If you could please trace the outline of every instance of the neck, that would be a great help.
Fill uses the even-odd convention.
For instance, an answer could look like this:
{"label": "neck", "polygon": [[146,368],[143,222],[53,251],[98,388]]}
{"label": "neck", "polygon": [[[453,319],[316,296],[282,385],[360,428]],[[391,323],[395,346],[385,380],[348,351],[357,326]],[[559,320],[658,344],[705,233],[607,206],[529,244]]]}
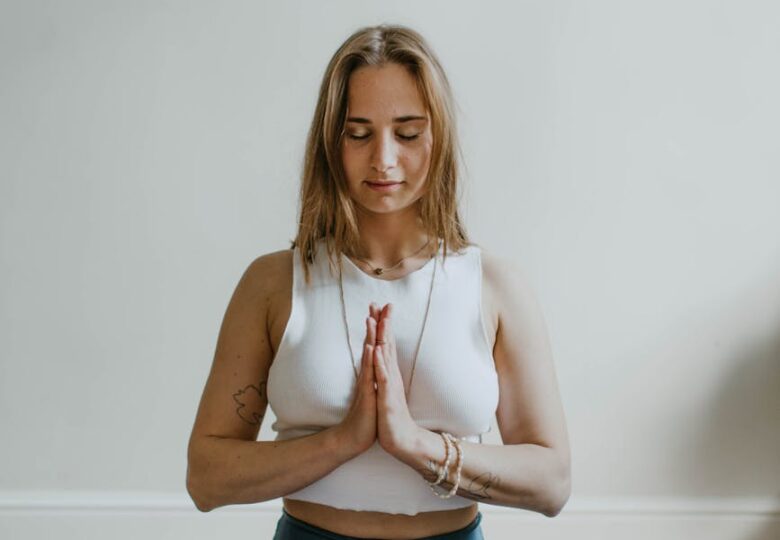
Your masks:
{"label": "neck", "polygon": [[[383,214],[358,212],[358,222],[361,251],[353,255],[378,267],[387,267],[395,264],[400,260],[417,252],[411,259],[422,259],[430,257],[437,247],[437,241],[426,233],[421,220],[417,213],[416,208],[412,207],[401,212]],[[429,239],[430,245],[423,247]]]}

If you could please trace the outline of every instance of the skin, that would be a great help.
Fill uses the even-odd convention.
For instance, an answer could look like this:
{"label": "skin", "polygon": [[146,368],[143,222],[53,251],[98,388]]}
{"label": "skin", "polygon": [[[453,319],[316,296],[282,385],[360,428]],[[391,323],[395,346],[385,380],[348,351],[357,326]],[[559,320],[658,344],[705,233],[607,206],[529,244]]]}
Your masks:
{"label": "skin", "polygon": [[[554,517],[569,497],[569,448],[548,339],[542,313],[527,279],[511,264],[483,252],[483,308],[500,382],[500,401],[496,416],[504,445],[494,445],[460,442],[466,457],[457,494],[478,502],[529,509]],[[357,207],[362,252],[350,258],[369,273],[372,266],[388,267],[421,247],[427,240],[419,218],[418,201],[425,192],[432,140],[427,112],[414,80],[402,66],[391,64],[380,67],[364,67],[353,73],[349,84],[347,133],[341,150],[349,192]],[[395,350],[392,304],[378,306],[371,304],[368,309],[377,329],[371,355],[376,385],[376,428],[378,442],[386,451],[430,481],[437,480],[436,464],[444,462],[445,448],[439,435],[417,425],[409,413]],[[367,537],[415,538],[457,530],[469,524],[476,515],[477,505],[444,512],[422,512],[414,516],[341,510],[303,501],[283,499],[287,512],[305,521],[342,534]],[[424,264],[432,252],[424,250],[423,256],[411,257],[388,275],[388,280],[400,277]],[[379,179],[402,180],[401,188],[387,193],[370,190],[366,181]],[[440,485],[448,491],[454,483],[454,466],[450,476]],[[398,118],[417,116],[425,118],[399,122]]]}
{"label": "skin", "polygon": [[[413,515],[341,510],[318,504],[283,498],[285,510],[297,518],[337,533],[364,538],[419,538],[461,529],[476,517],[477,502],[525,509],[553,516],[560,512],[570,493],[569,445],[545,322],[530,283],[512,262],[482,251],[483,320],[499,379],[499,400],[496,417],[503,445],[461,442],[465,455],[457,495],[476,501],[469,507],[440,512],[423,512]],[[266,499],[270,484],[278,491],[281,480],[269,473],[274,466],[249,470],[224,462],[225,446],[231,445],[230,455],[243,461],[256,459],[259,451],[277,443],[255,442],[267,405],[267,369],[276,353],[291,311],[292,251],[283,250],[261,256],[249,267],[232,298],[221,329],[213,369],[206,386],[191,440],[192,481],[188,476],[188,489],[203,511],[225,504]],[[368,135],[367,139],[345,139],[342,154],[350,193],[358,209],[362,250],[354,256],[368,259],[371,265],[387,267],[425,244],[426,238],[418,218],[417,202],[424,192],[431,147],[430,129],[426,121],[394,122],[396,116],[427,115],[413,79],[400,66],[364,67],[353,74],[349,88],[348,114],[352,118],[365,118],[368,122],[351,122],[346,128],[354,137]],[[399,378],[393,333],[394,306],[366,306],[371,320],[367,340],[387,342],[371,355],[375,387],[376,437],[385,450],[430,481],[435,480],[434,464],[444,462],[445,450],[440,435],[415,425],[409,415]],[[317,463],[299,458],[310,453],[306,441],[328,442],[331,433],[337,434],[334,427],[307,438],[284,442],[291,451],[283,459],[269,451],[267,459],[279,460],[279,467],[297,459],[300,469],[317,469]],[[423,266],[431,255],[425,249],[379,279],[396,279]],[[364,181],[379,178],[402,179],[401,188],[387,194],[369,189]],[[357,455],[337,436],[333,452]],[[262,322],[269,332],[247,332]],[[240,492],[219,490],[224,485],[240,486]],[[440,485],[449,490],[453,474]],[[399,137],[417,134],[417,138],[408,142]],[[370,271],[363,262],[353,258],[356,265]]]}
{"label": "skin", "polygon": [[[356,265],[370,272],[371,266],[386,268],[420,249],[428,240],[419,217],[419,200],[425,192],[433,142],[429,113],[412,75],[403,66],[391,63],[380,67],[366,66],[354,71],[348,84],[348,113],[341,155],[349,193],[356,205],[362,251],[350,257]],[[444,512],[422,512],[413,516],[375,512],[351,512],[297,500],[283,499],[288,513],[306,521],[334,531],[350,531],[352,535],[369,534],[380,526],[384,535],[413,538],[423,533],[434,534],[463,528],[476,517],[477,505]],[[375,321],[379,338],[387,341],[384,347],[374,347],[374,363],[377,380],[377,438],[387,452],[399,447],[398,440],[411,439],[418,429],[409,413],[395,358],[395,344],[390,325],[392,306],[372,305],[366,307]],[[389,279],[401,277],[425,264],[437,247],[433,243],[384,275]],[[367,181],[390,180],[402,182],[399,188],[391,192],[379,192],[368,188]],[[392,385],[380,383],[382,375],[394,377]]]}
{"label": "skin", "polygon": [[[413,78],[404,67],[392,63],[382,67],[366,66],[355,71],[351,76],[348,89],[348,107],[346,131],[342,148],[342,159],[350,195],[356,205],[363,252],[355,255],[368,260],[375,266],[388,267],[419,249],[427,240],[419,216],[418,202],[426,188],[426,178],[430,164],[432,137],[429,115]],[[402,181],[400,188],[388,193],[378,192],[369,188],[367,181],[381,179]],[[433,245],[416,259],[423,262],[436,249]],[[414,268],[416,261],[411,259],[405,267]],[[395,120],[403,117],[424,117],[420,119]],[[402,266],[396,273],[405,273]]]}

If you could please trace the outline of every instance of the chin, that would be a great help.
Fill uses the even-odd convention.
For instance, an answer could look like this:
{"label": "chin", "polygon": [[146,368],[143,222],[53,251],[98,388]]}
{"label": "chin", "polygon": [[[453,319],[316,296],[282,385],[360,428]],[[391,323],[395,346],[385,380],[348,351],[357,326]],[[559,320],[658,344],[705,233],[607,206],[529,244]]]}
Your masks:
{"label": "chin", "polygon": [[375,214],[389,214],[407,210],[411,207],[415,206],[416,201],[388,201],[384,204],[381,203],[377,204],[375,200],[365,204],[362,202],[358,202],[359,206],[366,211]]}

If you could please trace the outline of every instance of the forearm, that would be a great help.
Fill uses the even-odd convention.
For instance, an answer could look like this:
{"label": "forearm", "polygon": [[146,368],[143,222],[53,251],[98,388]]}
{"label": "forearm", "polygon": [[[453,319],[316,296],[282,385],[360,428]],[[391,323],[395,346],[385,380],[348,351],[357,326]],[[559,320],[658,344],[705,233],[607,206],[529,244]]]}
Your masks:
{"label": "forearm", "polygon": [[188,466],[187,487],[198,508],[204,511],[231,504],[249,504],[278,498],[303,488],[326,475],[353,457],[353,453],[342,443],[338,430],[334,426],[312,435],[284,441],[251,441],[214,437],[202,437],[191,446]]}
{"label": "forearm", "polygon": [[[494,445],[460,441],[464,456],[459,487],[456,495],[484,503],[532,510],[551,517],[557,514],[568,499],[569,485],[568,475],[555,451],[549,448],[534,444]],[[427,481],[434,482],[437,478],[437,467],[444,463],[446,452],[443,439],[438,433],[421,428],[409,450],[398,454],[398,458],[421,474]],[[452,446],[447,479],[438,484],[444,489],[451,489],[455,481],[456,451]]]}

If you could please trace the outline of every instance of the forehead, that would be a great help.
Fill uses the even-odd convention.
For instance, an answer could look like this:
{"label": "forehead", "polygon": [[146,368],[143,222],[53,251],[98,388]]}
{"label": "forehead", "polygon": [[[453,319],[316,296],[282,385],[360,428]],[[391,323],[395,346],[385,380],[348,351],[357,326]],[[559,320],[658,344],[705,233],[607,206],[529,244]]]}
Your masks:
{"label": "forehead", "polygon": [[391,63],[380,67],[374,66],[364,66],[356,70],[351,74],[348,85],[348,107],[350,116],[356,116],[367,117],[377,121],[389,119],[397,115],[425,114],[424,100],[417,87],[415,77],[399,64]]}

